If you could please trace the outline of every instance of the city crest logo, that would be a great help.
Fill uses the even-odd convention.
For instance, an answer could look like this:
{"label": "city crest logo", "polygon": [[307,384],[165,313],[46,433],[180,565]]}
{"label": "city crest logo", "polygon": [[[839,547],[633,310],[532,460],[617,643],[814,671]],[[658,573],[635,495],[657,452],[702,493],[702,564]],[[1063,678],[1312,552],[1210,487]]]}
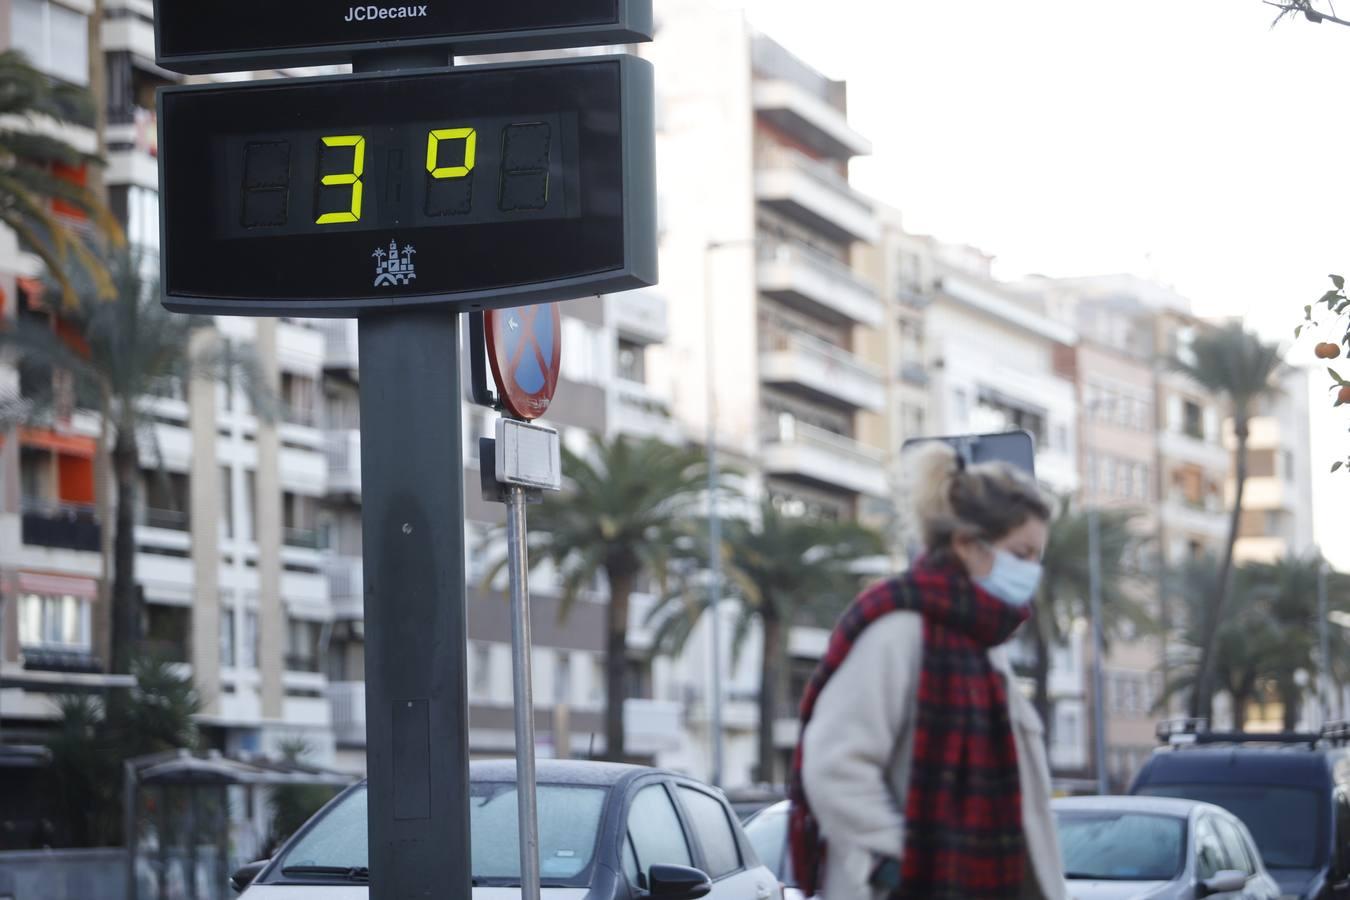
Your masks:
{"label": "city crest logo", "polygon": [[407,243],[400,252],[396,241],[391,239],[388,249],[378,248],[371,254],[376,260],[374,287],[407,285],[417,277],[413,257],[417,251],[413,245]]}

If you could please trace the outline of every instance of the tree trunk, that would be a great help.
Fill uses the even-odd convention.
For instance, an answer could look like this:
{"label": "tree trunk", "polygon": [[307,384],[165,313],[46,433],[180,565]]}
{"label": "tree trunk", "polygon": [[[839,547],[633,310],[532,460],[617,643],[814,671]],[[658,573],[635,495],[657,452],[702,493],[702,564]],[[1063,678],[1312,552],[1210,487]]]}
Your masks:
{"label": "tree trunk", "polygon": [[1255,686],[1255,679],[1248,679],[1236,689],[1230,689],[1233,708],[1233,730],[1239,732],[1245,731],[1247,711]]}
{"label": "tree trunk", "polygon": [[763,648],[761,666],[761,686],[759,698],[759,724],[758,735],[759,781],[766,784],[777,784],[777,752],[775,744],[775,724],[781,712],[779,691],[783,678],[785,652],[783,624],[767,599],[760,614],[763,633]]}
{"label": "tree trunk", "polygon": [[139,453],[134,430],[127,426],[118,429],[112,453],[112,460],[117,492],[115,512],[112,599],[112,672],[120,674],[129,673],[132,653],[140,635],[140,606],[135,573],[135,513],[139,468]]}
{"label": "tree trunk", "polygon": [[1291,732],[1296,730],[1301,713],[1302,699],[1302,690],[1291,680],[1281,684],[1280,688],[1282,695],[1283,717],[1283,727],[1286,732]]}
{"label": "tree trunk", "polygon": [[606,710],[605,715],[606,759],[616,762],[625,762],[625,747],[624,704],[626,697],[627,646],[626,641],[629,620],[630,598],[635,582],[635,573],[608,568],[607,574],[610,591],[610,598],[607,610],[606,664]]}
{"label": "tree trunk", "polygon": [[1229,534],[1219,573],[1219,589],[1206,624],[1206,638],[1202,649],[1195,692],[1191,699],[1191,717],[1211,718],[1216,643],[1217,633],[1231,591],[1234,550],[1240,531],[1243,495],[1248,471],[1248,425],[1244,418],[1235,418],[1235,436],[1237,444],[1234,501],[1230,516]]}

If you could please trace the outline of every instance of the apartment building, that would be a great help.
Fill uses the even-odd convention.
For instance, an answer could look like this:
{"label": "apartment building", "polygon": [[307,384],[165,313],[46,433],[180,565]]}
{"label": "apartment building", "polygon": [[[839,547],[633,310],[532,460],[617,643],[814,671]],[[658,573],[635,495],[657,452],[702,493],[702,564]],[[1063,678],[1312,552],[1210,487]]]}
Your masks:
{"label": "apartment building", "polygon": [[[40,743],[56,714],[55,696],[73,691],[101,689],[127,681],[107,674],[109,659],[109,619],[102,551],[106,541],[106,509],[101,505],[104,476],[97,461],[98,420],[79,410],[69,384],[50,371],[0,358],[0,399],[45,394],[54,398],[55,418],[47,427],[0,429],[0,766],[7,746]],[[90,21],[93,6],[81,0],[5,0],[0,3],[0,47],[24,50],[32,64],[51,78],[86,87],[91,81]],[[0,229],[0,328],[21,319],[52,324],[41,283],[42,265],[8,229]],[[92,129],[38,123],[32,127],[52,131],[85,153],[98,151],[98,134]],[[56,174],[80,182],[90,177],[87,171],[71,169]],[[81,221],[70,211],[56,210],[77,228]]]}
{"label": "apartment building", "polygon": [[[712,431],[721,452],[749,475],[750,488],[791,514],[840,519],[878,515],[889,501],[885,438],[865,417],[884,415],[887,403],[886,375],[879,353],[870,353],[863,337],[886,322],[886,306],[871,276],[854,265],[854,249],[876,242],[881,233],[874,203],[848,182],[848,161],[870,151],[870,143],[848,123],[847,84],[830,79],[746,23],[743,12],[685,0],[657,0],[657,39],[641,51],[657,65],[658,77],[658,179],[666,237],[660,257],[663,288],[672,299],[669,342],[651,359],[653,376],[670,384],[674,415],[696,437]],[[727,679],[723,719],[727,785],[782,778],[783,772],[755,772],[756,683],[728,653],[722,663]],[[677,674],[689,703],[690,754],[674,761],[698,774],[709,772],[708,671],[698,631]],[[814,667],[823,647],[792,638],[796,689]],[[795,742],[797,693],[789,692],[777,732],[784,760]],[[745,653],[754,672],[754,637]]]}
{"label": "apartment building", "polygon": [[[360,772],[365,766],[365,708],[361,532],[361,494],[357,323],[349,319],[315,323],[325,340],[321,402],[329,476],[317,519],[334,616],[325,668],[339,766]],[[650,289],[566,303],[563,308],[562,372],[556,397],[544,422],[558,428],[567,447],[581,453],[596,438],[615,435],[683,442],[683,432],[670,413],[668,395],[647,376],[647,356],[666,337],[667,302],[662,291]],[[471,754],[487,757],[511,753],[514,746],[510,619],[504,573],[493,576],[492,567],[505,557],[503,506],[483,501],[479,479],[479,437],[492,435],[496,413],[465,401],[464,432],[469,685]],[[537,735],[543,755],[589,756],[604,753],[605,584],[599,580],[562,619],[556,575],[543,568],[531,576]],[[652,761],[683,746],[682,703],[667,689],[669,660],[651,658],[642,621],[655,598],[642,592],[634,599],[629,698],[626,702],[626,750],[634,757]]]}

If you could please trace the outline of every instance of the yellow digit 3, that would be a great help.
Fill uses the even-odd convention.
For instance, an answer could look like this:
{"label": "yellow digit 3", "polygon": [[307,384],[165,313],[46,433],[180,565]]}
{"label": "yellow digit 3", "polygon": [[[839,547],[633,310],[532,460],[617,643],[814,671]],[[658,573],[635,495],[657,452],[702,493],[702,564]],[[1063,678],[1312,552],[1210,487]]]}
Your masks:
{"label": "yellow digit 3", "polygon": [[362,176],[364,171],[365,139],[360,135],[341,135],[337,136],[326,136],[321,139],[324,147],[353,147],[353,160],[350,172],[326,175],[322,176],[322,186],[351,186],[351,198],[350,211],[331,212],[320,215],[316,221],[318,225],[357,222],[361,217],[363,190]]}

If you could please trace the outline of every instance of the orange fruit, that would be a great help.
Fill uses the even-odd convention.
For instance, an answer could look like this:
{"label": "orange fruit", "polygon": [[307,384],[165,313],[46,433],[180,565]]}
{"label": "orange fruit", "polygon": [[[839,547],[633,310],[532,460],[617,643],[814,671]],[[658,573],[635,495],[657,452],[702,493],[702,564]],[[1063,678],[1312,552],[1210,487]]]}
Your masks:
{"label": "orange fruit", "polygon": [[1344,404],[1350,404],[1350,384],[1343,384],[1338,393],[1338,402]]}
{"label": "orange fruit", "polygon": [[1315,349],[1315,353],[1318,359],[1334,359],[1340,357],[1341,349],[1339,344],[1328,342],[1317,343]]}

